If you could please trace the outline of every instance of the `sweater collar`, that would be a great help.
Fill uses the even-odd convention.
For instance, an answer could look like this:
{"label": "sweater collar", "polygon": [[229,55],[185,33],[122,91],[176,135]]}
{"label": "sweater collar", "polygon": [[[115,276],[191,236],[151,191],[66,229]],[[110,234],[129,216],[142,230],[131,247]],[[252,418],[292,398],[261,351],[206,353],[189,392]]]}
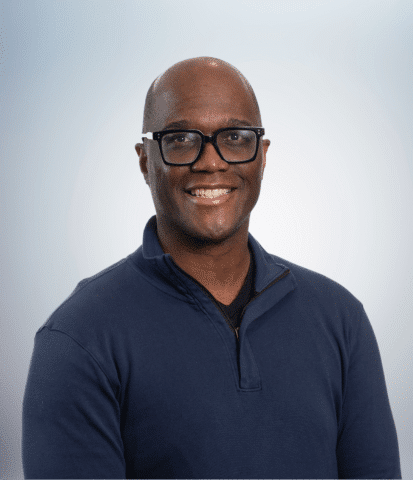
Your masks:
{"label": "sweater collar", "polygon": [[[165,254],[160,244],[157,234],[156,214],[150,218],[145,227],[143,235],[143,242],[141,247],[131,255],[133,261],[145,272],[149,274],[149,270],[157,269],[157,274],[166,279],[170,279],[171,269],[177,274],[181,274],[177,268],[170,254]],[[289,268],[284,261],[281,264],[280,258],[266,252],[256,239],[248,232],[248,241],[255,261],[256,277],[254,281],[255,290],[259,293],[263,290],[272,282]],[[291,277],[293,272],[290,272]]]}

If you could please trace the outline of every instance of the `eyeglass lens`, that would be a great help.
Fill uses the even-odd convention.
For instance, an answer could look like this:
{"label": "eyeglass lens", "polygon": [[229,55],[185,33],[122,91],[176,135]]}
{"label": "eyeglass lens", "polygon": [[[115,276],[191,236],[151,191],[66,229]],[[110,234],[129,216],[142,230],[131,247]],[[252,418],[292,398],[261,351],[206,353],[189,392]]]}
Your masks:
{"label": "eyeglass lens", "polygon": [[[238,162],[250,160],[255,154],[257,139],[255,132],[250,130],[235,129],[233,130],[226,130],[219,133],[217,137],[217,143],[219,151],[226,161],[231,162]],[[180,164],[191,163],[197,158],[202,144],[202,136],[195,132],[179,132],[177,131],[163,136],[162,141],[162,149],[165,160],[170,163]]]}

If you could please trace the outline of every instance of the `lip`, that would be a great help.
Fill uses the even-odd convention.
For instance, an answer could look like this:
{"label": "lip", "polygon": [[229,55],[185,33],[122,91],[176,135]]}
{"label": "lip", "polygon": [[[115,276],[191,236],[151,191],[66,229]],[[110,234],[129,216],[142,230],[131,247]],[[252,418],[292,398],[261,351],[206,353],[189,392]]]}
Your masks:
{"label": "lip", "polygon": [[[194,204],[203,205],[218,206],[231,199],[234,195],[236,189],[232,189],[229,193],[222,194],[221,196],[213,198],[200,197],[192,196],[189,192],[185,191],[185,194]],[[230,187],[219,187],[221,188],[232,188]]]}

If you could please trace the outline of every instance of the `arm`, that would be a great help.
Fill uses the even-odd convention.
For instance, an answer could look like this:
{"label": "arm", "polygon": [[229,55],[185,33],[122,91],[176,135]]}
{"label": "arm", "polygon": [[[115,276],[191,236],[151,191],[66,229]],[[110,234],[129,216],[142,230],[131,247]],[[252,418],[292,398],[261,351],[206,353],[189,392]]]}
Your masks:
{"label": "arm", "polygon": [[397,434],[388,396],[380,353],[373,329],[363,307],[358,319],[354,335],[351,339],[350,358],[343,403],[337,446],[338,477],[343,478],[376,478],[401,479],[401,472]]}
{"label": "arm", "polygon": [[125,465],[122,440],[120,432],[119,405],[109,380],[92,355],[73,339],[63,332],[44,327],[37,332],[23,400],[22,458],[25,478],[125,478]]}

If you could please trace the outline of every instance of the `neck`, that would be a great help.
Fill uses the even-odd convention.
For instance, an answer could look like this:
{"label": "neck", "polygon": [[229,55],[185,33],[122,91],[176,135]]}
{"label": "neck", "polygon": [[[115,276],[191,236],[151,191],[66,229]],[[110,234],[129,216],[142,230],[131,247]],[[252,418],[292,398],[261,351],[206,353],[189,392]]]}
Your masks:
{"label": "neck", "polygon": [[229,298],[239,292],[246,277],[250,264],[250,255],[248,247],[248,221],[231,236],[218,243],[204,243],[194,247],[195,242],[187,236],[167,234],[162,225],[157,222],[157,230],[158,238],[164,253],[169,253],[176,264],[188,274],[194,278],[212,293],[221,291],[225,292],[225,297]]}

